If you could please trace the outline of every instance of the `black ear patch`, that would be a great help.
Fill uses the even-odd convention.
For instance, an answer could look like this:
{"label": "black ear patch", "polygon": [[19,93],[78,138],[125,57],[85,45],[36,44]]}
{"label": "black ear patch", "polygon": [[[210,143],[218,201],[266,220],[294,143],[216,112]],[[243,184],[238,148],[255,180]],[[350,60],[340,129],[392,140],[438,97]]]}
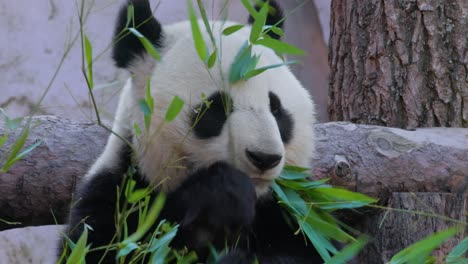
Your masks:
{"label": "black ear patch", "polygon": [[214,93],[208,98],[206,100],[209,106],[204,102],[200,103],[194,110],[197,110],[192,115],[191,122],[194,127],[193,131],[198,138],[203,139],[219,136],[225,123],[227,119],[228,114],[232,113],[232,99],[228,94],[221,92]]}
{"label": "black ear patch", "polygon": [[269,92],[270,108],[271,112],[275,118],[279,129],[282,141],[286,144],[291,140],[294,124],[291,115],[287,111],[287,110],[282,107],[281,102],[278,96],[274,92]]}
{"label": "black ear patch", "polygon": [[[163,35],[162,29],[160,24],[154,17],[148,0],[129,0],[127,4],[120,9],[118,16],[114,36],[115,43],[112,56],[115,61],[117,66],[123,68],[127,68],[132,61],[137,56],[142,56],[147,52],[138,38],[132,33],[127,30],[123,31],[127,27],[134,27],[152,43],[155,47],[160,48],[162,43]],[[134,15],[132,19],[127,26],[127,13],[128,8],[131,4],[133,5]]]}
{"label": "black ear patch", "polygon": [[[283,29],[283,23],[284,15],[282,10],[278,3],[276,1],[271,0],[269,3],[270,11],[269,9],[268,15],[266,21],[266,25],[272,25],[270,26],[276,25],[276,27]],[[270,30],[267,34],[272,38],[276,39],[280,39],[282,37],[271,31]],[[254,7],[258,12],[261,8],[263,4],[256,3]],[[253,17],[249,15],[249,17],[248,21],[251,25],[254,21]],[[278,23],[277,25],[275,24]]]}

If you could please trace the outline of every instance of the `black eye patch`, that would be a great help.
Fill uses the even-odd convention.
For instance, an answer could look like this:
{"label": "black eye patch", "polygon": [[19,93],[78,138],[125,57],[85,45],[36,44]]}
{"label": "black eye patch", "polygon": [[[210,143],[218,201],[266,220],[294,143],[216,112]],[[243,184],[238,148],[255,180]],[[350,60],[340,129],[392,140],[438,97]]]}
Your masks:
{"label": "black eye patch", "polygon": [[196,112],[193,113],[191,118],[192,126],[194,126],[193,131],[198,138],[203,139],[219,136],[225,123],[227,119],[227,115],[232,112],[232,101],[231,97],[227,94],[222,92],[216,92],[206,99],[206,101],[202,102],[195,107]]}
{"label": "black eye patch", "polygon": [[270,108],[271,113],[275,117],[280,133],[282,141],[286,144],[290,141],[292,137],[293,127],[294,125],[290,113],[288,113],[286,109],[283,108],[280,100],[278,96],[273,92],[269,92]]}

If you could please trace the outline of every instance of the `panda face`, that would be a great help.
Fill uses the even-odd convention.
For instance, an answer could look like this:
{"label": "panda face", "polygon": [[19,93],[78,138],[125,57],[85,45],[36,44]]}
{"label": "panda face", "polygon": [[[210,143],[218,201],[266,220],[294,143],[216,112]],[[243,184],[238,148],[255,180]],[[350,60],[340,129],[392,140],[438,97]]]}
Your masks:
{"label": "panda face", "polygon": [[[193,130],[193,136],[200,141],[200,146],[214,141],[221,148],[226,149],[216,151],[216,153],[225,153],[223,159],[245,172],[251,177],[257,187],[259,193],[266,191],[270,182],[278,176],[284,164],[285,149],[284,145],[290,141],[293,133],[293,121],[287,110],[282,106],[280,98],[273,92],[266,89],[259,89],[258,93],[252,94],[252,91],[239,89],[230,93],[222,92],[215,92],[195,108],[191,119]],[[254,97],[255,101],[242,99]],[[196,161],[199,165],[203,160]],[[194,159],[199,155],[193,155]]]}
{"label": "panda face", "polygon": [[[161,61],[156,62],[149,74],[151,78],[151,91],[155,107],[149,132],[134,138],[139,166],[148,181],[158,185],[163,190],[170,191],[177,187],[191,172],[219,161],[228,162],[247,174],[255,184],[258,195],[265,194],[272,180],[279,176],[285,164],[309,167],[312,153],[314,110],[309,94],[301,85],[286,66],[272,69],[245,81],[239,81],[233,84],[227,83],[226,79],[235,56],[248,38],[251,30],[247,27],[229,36],[222,36],[221,57],[219,65],[208,70],[195,51],[188,21],[164,27],[165,36],[161,53]],[[134,77],[130,85],[123,90],[131,90],[132,98],[145,98],[145,86],[148,73],[146,61],[151,58],[143,58],[139,63],[130,67]],[[165,123],[163,118],[173,96],[179,96],[185,103],[183,111],[173,122]],[[253,53],[261,55],[257,67],[281,63],[281,59],[271,50],[261,46],[254,46]],[[137,105],[137,99],[131,103],[126,102],[128,111],[140,127],[146,126]],[[216,32],[233,24],[213,23],[214,36],[220,36]],[[144,72],[143,77],[138,78],[140,72]]]}

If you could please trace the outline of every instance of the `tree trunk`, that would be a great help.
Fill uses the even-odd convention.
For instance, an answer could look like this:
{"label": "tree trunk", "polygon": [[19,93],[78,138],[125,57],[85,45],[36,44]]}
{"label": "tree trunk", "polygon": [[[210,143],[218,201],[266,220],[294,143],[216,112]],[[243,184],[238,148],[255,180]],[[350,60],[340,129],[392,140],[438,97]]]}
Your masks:
{"label": "tree trunk", "polygon": [[[395,254],[414,243],[434,233],[455,225],[454,221],[449,221],[437,216],[447,216],[460,222],[466,223],[468,219],[466,213],[468,210],[468,196],[445,193],[393,193],[387,206],[397,210],[381,211],[376,215],[370,217],[366,217],[357,225],[362,229],[366,230],[373,235],[374,241],[361,252],[358,258],[358,263],[375,264],[388,263]],[[468,233],[468,228],[465,232],[461,232],[438,248],[432,255],[438,259],[437,263],[442,263],[443,257],[447,255],[453,247],[457,245]],[[410,213],[415,212],[425,212],[421,214]],[[425,263],[422,259],[420,263]]]}
{"label": "tree trunk", "polygon": [[[408,131],[400,129],[361,125],[340,122],[314,125],[318,139],[316,143],[317,155],[313,162],[313,173],[315,178],[330,178],[332,184],[337,185],[368,194],[379,199],[382,205],[386,205],[392,192],[448,192],[468,194],[468,130],[456,128],[436,128]],[[95,124],[75,122],[51,116],[33,118],[33,127],[25,146],[31,145],[37,140],[41,140],[39,147],[20,160],[5,174],[0,174],[0,219],[16,222],[21,222],[21,226],[30,225],[55,224],[53,215],[59,223],[63,223],[68,213],[70,199],[75,186],[103,149],[108,135],[107,131]],[[6,151],[13,142],[14,135],[10,134],[5,146],[0,149],[0,165],[7,155]],[[18,227],[0,222],[0,229]],[[8,131],[0,121],[0,136]]]}
{"label": "tree trunk", "polygon": [[329,115],[332,121],[348,121],[360,123],[405,128],[440,126],[459,127],[468,127],[468,0],[374,0],[352,1],[333,0],[332,5],[330,48],[329,61],[331,70]]}

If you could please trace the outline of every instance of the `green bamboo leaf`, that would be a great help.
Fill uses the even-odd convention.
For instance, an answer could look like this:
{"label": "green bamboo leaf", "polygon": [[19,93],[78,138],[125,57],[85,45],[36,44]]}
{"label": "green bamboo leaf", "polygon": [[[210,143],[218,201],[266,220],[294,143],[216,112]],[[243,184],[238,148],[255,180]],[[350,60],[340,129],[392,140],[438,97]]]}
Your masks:
{"label": "green bamboo leaf", "polygon": [[254,17],[254,22],[252,25],[251,31],[249,39],[250,43],[255,43],[259,38],[263,28],[265,25],[268,14],[269,6],[266,2],[262,7],[258,13],[256,17]]}
{"label": "green bamboo leaf", "polygon": [[217,49],[215,49],[209,57],[208,60],[207,65],[209,69],[213,67],[214,66],[217,59]]}
{"label": "green bamboo leaf", "polygon": [[236,32],[244,27],[244,25],[240,24],[235,24],[237,25],[233,25],[225,28],[222,32],[223,35],[227,36],[232,34]]}
{"label": "green bamboo leaf", "polygon": [[427,259],[434,249],[441,245],[442,243],[452,237],[460,231],[460,227],[454,227],[436,233],[426,238],[415,243],[399,252],[390,259],[390,264],[416,263],[420,263],[424,260]]}
{"label": "green bamboo leaf", "polygon": [[133,191],[132,191],[127,198],[128,202],[132,204],[137,202],[149,195],[149,193],[147,189],[138,189]]}
{"label": "green bamboo leaf", "polygon": [[331,251],[332,253],[337,251],[334,246],[330,243],[328,239],[327,239],[316,231],[317,229],[311,227],[308,223],[304,222],[303,221],[300,225],[301,229],[314,246],[317,251],[323,260],[327,261],[331,258],[330,253]]}
{"label": "green bamboo leaf", "polygon": [[143,113],[144,114],[145,126],[146,129],[149,129],[151,121],[152,110],[148,104],[146,100],[142,99],[140,99],[138,104],[140,109]]}
{"label": "green bamboo leaf", "polygon": [[150,244],[149,249],[150,252],[153,252],[163,247],[168,247],[170,243],[173,239],[177,233],[178,229],[178,225],[175,226],[171,228],[171,229],[158,239],[154,239]]}
{"label": "green bamboo leaf", "polygon": [[288,172],[295,172],[302,173],[312,170],[309,168],[303,167],[291,165],[285,165],[283,169],[283,171]]}
{"label": "green bamboo leaf", "polygon": [[125,244],[119,251],[116,257],[119,258],[125,256],[126,256],[130,253],[136,249],[140,248],[139,247],[136,243],[132,242]]}
{"label": "green bamboo leaf", "polygon": [[466,254],[468,251],[468,237],[467,237],[454,248],[452,250],[447,256],[445,260],[448,264],[457,264],[468,263],[468,259],[464,257],[466,256]]}
{"label": "green bamboo leaf", "polygon": [[281,37],[284,36],[284,33],[282,29],[280,28],[275,26],[271,26],[269,29],[274,33]]}
{"label": "green bamboo leaf", "polygon": [[246,80],[260,74],[269,69],[275,68],[287,65],[296,64],[300,63],[298,62],[300,61],[287,61],[287,62],[276,64],[266,66],[252,70],[249,71],[244,74],[243,79]]}
{"label": "green bamboo leaf", "polygon": [[2,107],[1,109],[0,107],[0,111],[4,117],[5,123],[8,129],[14,130],[15,129],[19,127],[24,118],[23,117],[19,117],[12,120],[7,114]]}
{"label": "green bamboo leaf", "polygon": [[130,22],[133,22],[132,25],[133,27],[134,22],[134,7],[132,3],[130,3],[127,8],[127,17],[126,26],[127,28],[130,24]]}
{"label": "green bamboo leaf", "polygon": [[141,134],[141,130],[137,123],[135,121],[134,126],[134,128],[136,136],[140,136]]}
{"label": "green bamboo leaf", "polygon": [[302,50],[294,46],[278,40],[270,38],[262,38],[264,39],[259,39],[254,42],[254,44],[259,45],[261,45],[269,48],[273,50],[277,53],[282,54],[302,55],[306,55],[305,51]]}
{"label": "green bamboo leaf", "polygon": [[137,30],[134,28],[128,28],[129,31],[137,37],[144,47],[145,49],[154,59],[159,61],[160,59],[160,55],[153,44],[144,36]]}
{"label": "green bamboo leaf", "polygon": [[345,189],[335,188],[316,188],[314,191],[325,195],[333,200],[347,201],[360,202],[368,204],[377,202],[377,199],[375,199],[363,194],[350,191]]}
{"label": "green bamboo leaf", "polygon": [[259,60],[259,56],[252,56],[252,46],[245,42],[236,55],[232,64],[229,75],[229,82],[234,83],[241,80],[245,80],[244,75],[255,68]]}
{"label": "green bamboo leaf", "polygon": [[150,108],[151,112],[152,113],[153,113],[154,105],[154,100],[151,94],[151,90],[150,85],[151,87],[151,81],[150,77],[147,78],[146,87],[146,96],[145,98],[149,108]]}
{"label": "green bamboo leaf", "polygon": [[5,143],[8,137],[8,134],[4,134],[0,139],[0,147]]}
{"label": "green bamboo leaf", "polygon": [[20,135],[15,141],[11,147],[9,155],[0,171],[2,172],[6,172],[15,162],[15,160],[18,154],[25,144],[28,136],[30,127],[29,123],[27,123],[25,127],[23,129]]}
{"label": "green bamboo leaf", "polygon": [[277,179],[276,182],[280,185],[284,187],[298,191],[309,191],[312,189],[318,188],[319,187],[323,187],[324,183],[329,180],[327,179],[323,179],[318,181],[300,180],[295,179],[295,175],[291,175],[291,179],[286,179],[281,176],[281,179]]}
{"label": "green bamboo leaf", "polygon": [[136,242],[140,240],[147,232],[155,222],[161,211],[165,202],[166,197],[163,193],[159,193],[152,205],[145,219],[142,224],[138,227],[137,231],[128,237],[121,243],[122,247],[131,242]]}
{"label": "green bamboo leaf", "polygon": [[85,227],[84,230],[80,237],[78,241],[75,245],[66,263],[69,264],[84,264],[85,262],[85,257],[89,249],[89,246],[86,246],[86,244],[88,236],[88,231]]}
{"label": "green bamboo leaf", "polygon": [[246,9],[253,18],[255,18],[259,15],[258,14],[254,7],[250,4],[249,0],[241,0],[242,3]]}
{"label": "green bamboo leaf", "polygon": [[19,154],[13,159],[13,163],[15,163],[22,158],[27,154],[29,153],[41,144],[42,142],[41,140],[37,140],[35,143],[27,148]]}
{"label": "green bamboo leaf", "polygon": [[187,0],[188,9],[189,13],[189,18],[191,26],[192,32],[192,36],[197,53],[201,60],[205,62],[207,57],[207,49],[202,35],[199,27],[196,14],[192,4],[191,0]]}
{"label": "green bamboo leaf", "polygon": [[322,219],[319,215],[314,212],[314,210],[310,210],[307,215],[306,222],[313,226],[315,230],[320,230],[320,233],[326,237],[332,239],[345,243],[353,240],[353,237],[348,234],[342,230],[338,224],[332,222],[326,221],[329,219]]}
{"label": "green bamboo leaf", "polygon": [[214,46],[215,44],[214,35],[213,35],[208,19],[202,0],[197,0],[197,4],[199,9],[200,15],[204,24],[206,30],[209,35]]}
{"label": "green bamboo leaf", "polygon": [[325,262],[325,264],[344,264],[353,259],[359,252],[368,242],[368,239],[365,237],[361,237],[354,241],[332,257],[332,258]]}
{"label": "green bamboo leaf", "polygon": [[166,112],[165,119],[166,122],[170,122],[174,120],[181,111],[182,110],[184,105],[184,101],[180,98],[178,96],[174,96]]}
{"label": "green bamboo leaf", "polygon": [[93,67],[92,50],[92,46],[90,41],[88,37],[85,34],[84,39],[85,57],[87,65],[88,76],[87,76],[89,88],[92,90],[94,88],[93,73]]}

